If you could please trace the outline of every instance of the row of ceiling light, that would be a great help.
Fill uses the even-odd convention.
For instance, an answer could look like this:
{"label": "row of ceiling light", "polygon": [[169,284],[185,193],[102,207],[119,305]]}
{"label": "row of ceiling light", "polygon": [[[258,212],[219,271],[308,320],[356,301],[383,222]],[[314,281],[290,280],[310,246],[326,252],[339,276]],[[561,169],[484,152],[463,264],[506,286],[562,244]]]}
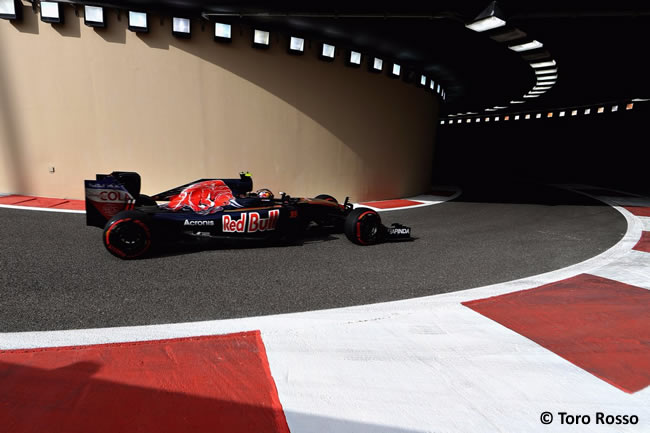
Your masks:
{"label": "row of ceiling light", "polygon": [[[388,75],[393,78],[408,78],[408,81],[415,81],[419,87],[426,88],[437,93],[442,99],[446,101],[446,93],[441,84],[423,74],[416,74],[412,71],[404,72],[401,65],[393,62],[386,70]],[[64,20],[63,6],[62,2],[40,1],[41,21],[53,24],[63,24]],[[98,28],[106,28],[106,20],[103,7],[84,5],[84,23],[88,26]],[[128,11],[128,29],[133,32],[144,33],[149,32],[148,13],[139,11]],[[22,7],[20,0],[0,0],[0,18],[15,20],[21,19]],[[183,17],[172,17],[172,34],[177,37],[184,38],[191,38],[191,19]],[[220,42],[232,42],[232,24],[223,22],[214,22],[214,40]],[[253,47],[261,49],[269,49],[271,42],[270,32],[262,29],[254,29],[252,43]],[[305,39],[297,36],[290,36],[287,50],[290,54],[301,55],[305,53]],[[352,67],[361,67],[364,56],[360,51],[350,49],[346,50],[345,65]],[[326,61],[334,61],[337,51],[335,44],[320,43],[319,59]],[[375,73],[382,73],[385,69],[384,61],[381,57],[370,56],[368,62],[368,71]]]}
{"label": "row of ceiling light", "polygon": [[[494,0],[489,6],[470,23],[465,27],[477,32],[488,32],[490,38],[498,42],[508,44],[509,49],[521,54],[523,59],[528,62],[536,77],[536,84],[520,99],[511,100],[509,104],[522,104],[531,99],[540,97],[557,83],[558,75],[558,66],[556,61],[552,59],[549,52],[543,49],[543,43],[533,39],[528,38],[526,33],[519,29],[507,25],[504,17]],[[509,107],[494,106],[496,107],[486,108],[485,111],[493,111]]]}
{"label": "row of ceiling light", "polygon": [[462,113],[459,118],[457,115],[449,115],[447,118],[440,120],[440,125],[466,124],[486,122],[494,121],[494,122],[515,120],[528,120],[533,119],[575,117],[581,115],[585,115],[609,113],[615,113],[624,108],[626,111],[633,110],[635,102],[646,102],[649,100],[636,98],[629,102],[621,104],[616,103],[605,105],[606,104],[587,107],[583,106],[551,111],[539,112],[522,112],[503,115],[497,115],[483,116],[474,112]]}

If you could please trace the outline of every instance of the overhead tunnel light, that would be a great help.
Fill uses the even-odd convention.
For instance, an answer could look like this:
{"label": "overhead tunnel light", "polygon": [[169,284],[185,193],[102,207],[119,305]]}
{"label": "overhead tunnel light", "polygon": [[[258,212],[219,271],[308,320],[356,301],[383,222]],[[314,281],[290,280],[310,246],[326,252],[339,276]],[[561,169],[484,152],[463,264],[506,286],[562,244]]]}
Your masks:
{"label": "overhead tunnel light", "polygon": [[571,116],[577,116],[578,112],[578,110],[572,110],[571,112]]}
{"label": "overhead tunnel light", "polygon": [[436,85],[435,81],[432,79],[431,81],[430,79],[430,84],[429,86],[430,90],[434,90],[435,89],[435,85]]}
{"label": "overhead tunnel light", "polygon": [[542,117],[541,113],[537,113],[535,117],[537,119],[541,119],[541,115]]}
{"label": "overhead tunnel light", "polygon": [[626,110],[632,110],[634,108],[634,104],[632,103],[628,103],[626,106]]}
{"label": "overhead tunnel light", "polygon": [[141,12],[129,11],[128,26],[128,30],[135,32],[146,33],[149,31],[148,24],[148,18],[147,13]]}
{"label": "overhead tunnel light", "polygon": [[215,41],[222,42],[232,42],[232,29],[231,24],[217,22],[215,25],[215,33],[214,37]]}
{"label": "overhead tunnel light", "polygon": [[465,25],[466,27],[476,32],[482,32],[505,26],[506,22],[502,14],[495,1],[494,1],[484,10],[470,23]]}
{"label": "overhead tunnel light", "polygon": [[84,5],[84,23],[86,26],[99,28],[103,28],[107,25],[104,18],[104,11],[103,7]]}
{"label": "overhead tunnel light", "polygon": [[374,57],[372,61],[370,66],[370,70],[377,73],[382,71],[383,69],[383,62],[382,58]]}
{"label": "overhead tunnel light", "polygon": [[399,64],[393,63],[391,70],[389,75],[394,78],[398,78],[400,76],[401,72],[401,67]]}
{"label": "overhead tunnel light", "polygon": [[558,72],[558,69],[556,68],[552,68],[550,69],[537,69],[535,70],[535,74],[537,75],[554,74]]}
{"label": "overhead tunnel light", "polygon": [[521,104],[525,102],[526,101],[517,100],[513,100],[509,102],[512,104]]}
{"label": "overhead tunnel light", "polygon": [[40,1],[41,11],[41,21],[48,23],[55,24],[59,23],[60,24],[64,23],[64,16],[62,4],[58,2]]}
{"label": "overhead tunnel light", "polygon": [[521,52],[528,51],[544,47],[542,43],[536,40],[533,40],[533,41],[517,45],[509,46],[510,49],[516,52]]}
{"label": "overhead tunnel light", "polygon": [[289,46],[289,53],[294,54],[300,55],[304,53],[304,48],[305,42],[304,38],[296,37],[291,36],[293,37],[290,37]]}
{"label": "overhead tunnel light", "polygon": [[598,107],[597,112],[599,114],[600,114],[604,113],[605,109],[605,108],[601,106],[602,107]]}
{"label": "overhead tunnel light", "polygon": [[420,80],[420,85],[421,87],[425,87],[427,83],[428,80],[426,76],[425,75],[421,75]]}
{"label": "overhead tunnel light", "polygon": [[346,62],[345,62],[347,66],[356,67],[360,67],[362,60],[362,55],[359,51],[349,50],[346,58]]}
{"label": "overhead tunnel light", "polygon": [[334,45],[326,44],[328,43],[323,43],[321,46],[320,56],[321,60],[329,61],[333,61],[335,57],[335,54],[336,50]]}
{"label": "overhead tunnel light", "polygon": [[18,20],[22,18],[22,2],[18,0],[0,0],[0,19],[14,20]]}
{"label": "overhead tunnel light", "polygon": [[614,105],[613,107],[612,105],[611,112],[617,112],[619,107],[617,106],[619,105]]}
{"label": "overhead tunnel light", "polygon": [[591,109],[589,108],[588,108],[584,110],[584,114],[587,115],[589,115],[591,113]]}
{"label": "overhead tunnel light", "polygon": [[253,48],[268,49],[270,45],[270,32],[263,30],[255,29],[253,33]]}
{"label": "overhead tunnel light", "polygon": [[556,61],[554,60],[548,60],[550,61],[546,61],[531,63],[530,66],[537,69],[538,68],[551,67],[556,65]]}
{"label": "overhead tunnel light", "polygon": [[190,19],[186,18],[177,17],[173,17],[172,26],[172,34],[177,37],[182,38],[189,39],[191,36],[191,23]]}
{"label": "overhead tunnel light", "polygon": [[441,88],[440,84],[437,84],[437,93],[440,94],[441,92]]}
{"label": "overhead tunnel light", "polygon": [[559,116],[560,117],[565,117],[566,113],[565,111],[560,111]]}
{"label": "overhead tunnel light", "polygon": [[558,77],[558,75],[543,75],[537,77],[538,82],[541,81],[547,81],[556,80]]}

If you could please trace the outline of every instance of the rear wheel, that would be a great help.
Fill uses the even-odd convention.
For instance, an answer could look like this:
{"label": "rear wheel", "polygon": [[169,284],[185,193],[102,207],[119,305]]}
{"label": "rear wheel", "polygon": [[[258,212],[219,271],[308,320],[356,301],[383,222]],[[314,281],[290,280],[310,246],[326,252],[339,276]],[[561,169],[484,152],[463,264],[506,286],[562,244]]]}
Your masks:
{"label": "rear wheel", "polygon": [[103,238],[104,245],[111,254],[122,259],[134,259],[142,257],[151,249],[152,237],[150,225],[150,221],[146,214],[136,211],[121,211],[108,221],[104,229]]}
{"label": "rear wheel", "polygon": [[378,243],[381,238],[381,220],[379,214],[375,211],[371,209],[362,207],[353,210],[346,218],[344,225],[344,231],[348,239],[354,243],[360,245],[370,245]]}

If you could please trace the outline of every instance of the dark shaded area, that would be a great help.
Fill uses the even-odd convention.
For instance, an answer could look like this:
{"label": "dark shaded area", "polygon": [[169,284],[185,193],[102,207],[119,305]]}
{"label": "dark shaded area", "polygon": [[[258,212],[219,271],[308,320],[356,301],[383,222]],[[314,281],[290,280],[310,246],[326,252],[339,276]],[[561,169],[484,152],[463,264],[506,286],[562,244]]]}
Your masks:
{"label": "dark shaded area", "polygon": [[617,112],[611,113],[611,107],[607,107],[607,113],[583,115],[584,109],[574,118],[569,109],[562,119],[556,110],[553,118],[547,118],[545,112],[541,119],[513,120],[496,122],[453,125],[441,125],[438,130],[434,161],[434,182],[456,183],[466,187],[470,185],[480,185],[484,189],[496,190],[502,185],[545,183],[580,183],[644,194],[650,194],[650,183],[647,176],[650,157],[650,147],[646,145],[648,133],[647,126],[649,111],[647,103],[635,103],[634,109],[628,112],[622,104]]}
{"label": "dark shaded area", "polygon": [[[285,419],[282,413],[277,414],[275,408],[252,405],[236,401],[227,401],[170,391],[161,385],[160,389],[126,384],[93,377],[102,370],[102,364],[90,361],[79,362],[52,370],[0,361],[0,375],[3,379],[3,386],[0,390],[0,423],[14,433],[18,433],[47,430],[51,433],[138,431],[176,432],[180,431],[213,432],[216,426],[235,432],[255,431],[278,432],[287,431],[286,426],[278,426],[275,422],[276,418]],[[143,363],[143,374],[147,370]],[[261,387],[269,384],[257,384]],[[109,355],[107,362],[111,362]]]}
{"label": "dark shaded area", "polygon": [[[329,418],[310,414],[285,411],[283,416],[270,407],[257,406],[236,401],[227,401],[166,390],[126,384],[94,377],[102,368],[101,364],[94,362],[78,362],[58,369],[48,370],[19,364],[0,361],[0,375],[3,379],[3,386],[0,390],[0,421],[5,429],[13,433],[32,432],[35,425],[42,425],[44,415],[60,414],[56,422],[47,424],[47,432],[54,433],[136,431],[177,432],[182,431],[203,432],[227,431],[232,432],[260,431],[259,420],[269,420],[263,431],[269,433],[283,430],[271,428],[273,418],[286,416],[297,424],[311,426],[316,431],[371,431],[379,433],[417,433],[417,431],[388,426],[367,424],[346,419]],[[236,425],[224,423],[223,414],[240,419]],[[36,392],[24,392],[30,385]]]}
{"label": "dark shaded area", "polygon": [[2,140],[6,145],[5,155],[6,159],[3,169],[12,174],[13,182],[12,186],[14,191],[25,191],[27,183],[25,164],[25,158],[23,149],[24,143],[23,135],[15,116],[15,96],[12,92],[11,87],[11,83],[6,62],[4,60],[3,47],[0,41],[0,133]]}
{"label": "dark shaded area", "polygon": [[22,20],[14,20],[10,21],[13,26],[19,31],[25,33],[35,34],[39,34],[39,16],[33,12],[32,6],[27,5],[23,5],[22,10]]}
{"label": "dark shaded area", "polygon": [[106,42],[113,43],[125,44],[126,40],[126,25],[121,22],[128,22],[128,16],[122,11],[118,11],[104,10],[104,17],[106,21],[106,28],[94,28],[94,31],[106,41]]}
{"label": "dark shaded area", "polygon": [[72,37],[79,38],[81,34],[80,26],[83,25],[83,7],[76,9],[72,7],[63,7],[64,20],[64,24],[53,24],[41,23],[44,25],[51,25],[62,37]]}
{"label": "dark shaded area", "polygon": [[[355,246],[342,235],[309,240],[302,245],[275,247],[188,249],[138,261],[122,261],[110,255],[101,244],[101,230],[84,226],[84,215],[0,209],[0,331],[25,331],[150,324],[218,319],[332,308],[409,298],[466,289],[516,279],[557,269],[591,258],[615,244],[627,230],[624,218],[614,209],[560,190],[538,187],[528,190],[526,204],[499,202],[497,190],[472,202],[451,202],[440,205],[381,214],[385,223],[398,222],[412,227],[416,241],[364,247]],[[541,205],[534,197],[544,197]]]}
{"label": "dark shaded area", "polygon": [[[241,0],[220,1],[208,0],[108,0],[89,3],[124,9],[134,8],[164,15],[177,14],[199,18],[202,13],[228,13],[234,15],[222,19],[230,22],[261,25],[273,31],[299,34],[317,42],[324,41],[382,56],[388,61],[397,60],[404,68],[430,74],[443,84],[448,96],[447,112],[451,113],[482,110],[520,97],[532,87],[535,75],[520,55],[506,48],[512,43],[499,43],[489,38],[490,34],[480,34],[465,29],[464,24],[474,19],[491,2],[484,0],[445,0],[433,2],[345,1],[312,2],[308,3],[291,0],[264,2]],[[557,86],[544,97],[528,102],[529,107],[558,107],[627,99],[648,96],[650,85],[647,79],[650,69],[642,53],[650,35],[650,8],[631,0],[615,2],[577,0],[570,2],[557,0],[533,1],[499,0],[499,4],[508,24],[526,33],[526,39],[519,42],[535,39],[541,42],[560,67],[560,76]]]}

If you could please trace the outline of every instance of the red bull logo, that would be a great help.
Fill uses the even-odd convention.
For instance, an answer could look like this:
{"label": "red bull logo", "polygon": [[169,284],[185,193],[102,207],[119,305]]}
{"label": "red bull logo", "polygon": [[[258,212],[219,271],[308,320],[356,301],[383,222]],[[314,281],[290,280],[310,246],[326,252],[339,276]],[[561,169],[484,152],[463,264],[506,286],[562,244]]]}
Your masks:
{"label": "red bull logo", "polygon": [[168,204],[168,208],[174,210],[178,210],[189,207],[192,211],[203,214],[211,214],[222,210],[223,206],[227,205],[234,197],[229,187],[222,180],[212,180],[196,183],[186,188],[179,194],[173,197]]}
{"label": "red bull logo", "polygon": [[249,233],[269,231],[275,230],[279,219],[280,212],[278,209],[269,211],[267,218],[261,218],[258,212],[242,213],[239,219],[234,219],[229,215],[222,215],[222,229],[224,233]]}

